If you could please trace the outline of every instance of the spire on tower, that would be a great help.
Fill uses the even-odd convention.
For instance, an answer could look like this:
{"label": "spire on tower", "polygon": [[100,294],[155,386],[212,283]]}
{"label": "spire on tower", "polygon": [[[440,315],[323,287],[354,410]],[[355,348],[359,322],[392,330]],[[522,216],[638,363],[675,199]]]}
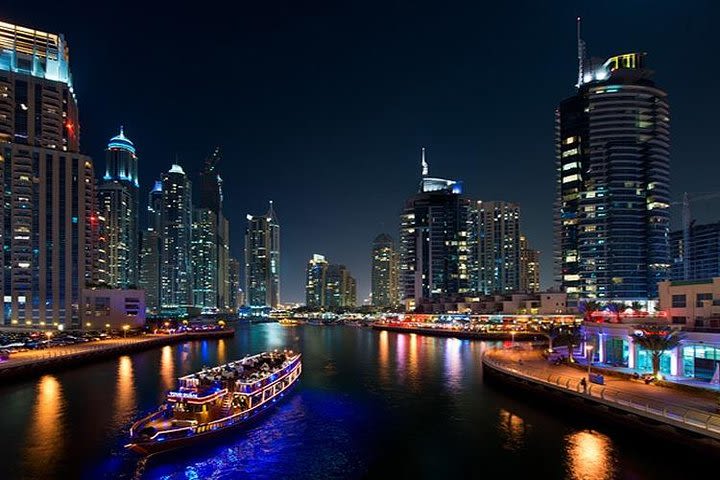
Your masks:
{"label": "spire on tower", "polygon": [[428,175],[428,173],[429,167],[425,157],[425,147],[422,147],[421,152],[421,156],[422,176],[424,177]]}
{"label": "spire on tower", "polygon": [[586,47],[584,42],[581,37],[581,18],[579,15],[576,20],[577,24],[577,44],[578,66],[578,78],[576,86],[578,89],[584,82],[584,68],[586,64]]}

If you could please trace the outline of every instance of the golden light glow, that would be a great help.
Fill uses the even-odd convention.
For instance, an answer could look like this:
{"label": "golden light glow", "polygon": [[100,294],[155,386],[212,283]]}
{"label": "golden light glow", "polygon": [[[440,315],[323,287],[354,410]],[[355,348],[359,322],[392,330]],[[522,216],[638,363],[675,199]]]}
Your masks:
{"label": "golden light glow", "polygon": [[567,478],[579,480],[601,480],[615,477],[615,462],[613,445],[609,437],[591,430],[575,432],[565,438],[566,444],[565,448],[567,456]]}
{"label": "golden light glow", "polygon": [[501,435],[503,448],[513,451],[517,451],[523,448],[528,427],[523,419],[507,410],[501,409],[499,413],[499,425],[498,425]]}
{"label": "golden light glow", "polygon": [[38,382],[36,389],[36,401],[32,416],[29,423],[29,431],[27,447],[24,456],[26,460],[26,474],[30,477],[37,475],[42,476],[53,470],[52,466],[56,463],[61,456],[65,439],[63,415],[65,403],[62,394],[62,388],[55,376],[45,374]]}
{"label": "golden light glow", "polygon": [[164,391],[172,389],[175,383],[175,377],[173,357],[173,351],[171,346],[168,345],[162,348],[161,353],[160,367],[161,383]]}
{"label": "golden light glow", "polygon": [[226,360],[226,343],[224,339],[220,339],[218,342],[218,364],[223,364],[227,363]]}
{"label": "golden light glow", "polygon": [[119,358],[117,376],[117,391],[115,396],[114,419],[116,425],[124,425],[133,418],[135,406],[135,386],[132,362],[130,356],[125,355]]}

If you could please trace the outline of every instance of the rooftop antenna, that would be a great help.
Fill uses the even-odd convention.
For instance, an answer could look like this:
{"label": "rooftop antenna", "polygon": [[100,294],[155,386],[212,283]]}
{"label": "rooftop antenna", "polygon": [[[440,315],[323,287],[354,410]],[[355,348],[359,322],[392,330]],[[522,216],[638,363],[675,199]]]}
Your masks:
{"label": "rooftop antenna", "polygon": [[578,66],[578,79],[576,87],[579,88],[583,84],[584,74],[584,70],[586,54],[586,50],[585,43],[581,37],[581,18],[579,15],[576,20],[577,24],[577,44]]}
{"label": "rooftop antenna", "polygon": [[425,154],[425,147],[422,147],[421,152],[421,156],[422,176],[424,177],[428,175],[428,165],[426,161]]}

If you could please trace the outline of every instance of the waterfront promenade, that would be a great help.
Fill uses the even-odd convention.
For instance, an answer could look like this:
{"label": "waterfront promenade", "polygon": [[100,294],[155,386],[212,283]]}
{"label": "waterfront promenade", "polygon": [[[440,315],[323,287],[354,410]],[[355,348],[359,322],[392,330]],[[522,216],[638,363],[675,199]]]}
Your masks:
{"label": "waterfront promenade", "polygon": [[513,333],[509,331],[481,331],[466,329],[453,328],[442,326],[433,327],[411,326],[407,326],[396,323],[373,323],[372,328],[376,330],[382,330],[400,333],[411,333],[434,336],[447,337],[452,337],[460,339],[470,339],[490,341],[521,341],[541,340],[547,338],[543,335],[536,332],[517,331]]}
{"label": "waterfront promenade", "polygon": [[194,331],[171,334],[149,334],[135,337],[121,338],[115,338],[93,342],[13,353],[8,361],[0,363],[0,379],[21,378],[33,376],[79,364],[114,357],[118,355],[184,341],[230,337],[234,335],[234,329],[224,329],[222,330]]}
{"label": "waterfront promenade", "polygon": [[658,422],[720,441],[720,415],[717,411],[717,399],[713,394],[706,392],[696,392],[644,383],[645,382],[609,376],[604,377],[605,385],[589,383],[584,388],[581,382],[586,376],[586,372],[566,365],[550,365],[538,350],[502,349],[487,351],[483,358],[483,364],[491,372],[499,373],[507,379],[521,382],[526,386],[538,387],[548,392],[561,392],[571,397],[580,398],[614,410],[633,414],[644,419]]}

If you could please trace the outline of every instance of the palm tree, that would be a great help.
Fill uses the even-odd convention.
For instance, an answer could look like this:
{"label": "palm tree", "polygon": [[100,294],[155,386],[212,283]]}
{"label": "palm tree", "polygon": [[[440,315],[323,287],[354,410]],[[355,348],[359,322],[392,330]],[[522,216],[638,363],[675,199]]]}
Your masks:
{"label": "palm tree", "polygon": [[642,303],[637,301],[632,301],[631,304],[630,308],[635,312],[641,312],[643,307]]}
{"label": "palm tree", "polygon": [[580,303],[580,310],[583,315],[583,319],[586,321],[591,321],[593,313],[600,310],[600,306],[599,302],[592,300],[588,300]]}
{"label": "palm tree", "polygon": [[605,308],[614,315],[615,323],[619,323],[619,316],[626,308],[625,304],[618,302],[608,302]]}
{"label": "palm tree", "polygon": [[551,353],[553,349],[553,342],[555,338],[557,338],[560,333],[560,327],[552,324],[543,324],[538,328],[542,334],[548,338],[549,345],[548,349]]}
{"label": "palm tree", "polygon": [[573,352],[574,347],[580,344],[582,340],[582,336],[579,328],[572,326],[568,327],[559,327],[555,339],[554,344],[561,346],[566,346],[570,363],[574,363]]}
{"label": "palm tree", "polygon": [[633,335],[633,342],[651,353],[652,361],[653,376],[657,377],[660,369],[660,358],[664,352],[676,348],[684,337],[683,333],[668,326],[661,326],[649,325],[639,327]]}

